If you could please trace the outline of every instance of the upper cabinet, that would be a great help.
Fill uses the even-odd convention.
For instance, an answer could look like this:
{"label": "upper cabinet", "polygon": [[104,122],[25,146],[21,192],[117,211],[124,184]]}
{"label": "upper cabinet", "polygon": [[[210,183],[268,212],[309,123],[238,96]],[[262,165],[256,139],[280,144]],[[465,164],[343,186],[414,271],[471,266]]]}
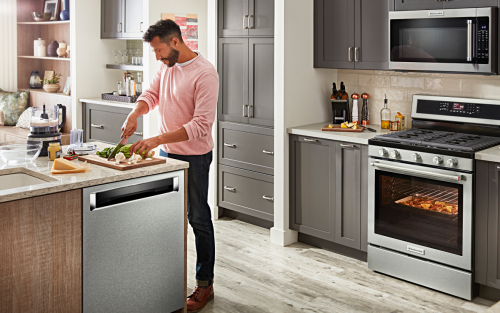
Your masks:
{"label": "upper cabinet", "polygon": [[101,39],[142,39],[144,31],[143,14],[143,0],[101,0]]}
{"label": "upper cabinet", "polygon": [[223,37],[234,36],[240,37],[251,36],[274,36],[274,0],[219,0],[218,4],[219,10],[219,36]]}
{"label": "upper cabinet", "polygon": [[354,69],[374,69],[381,70],[388,69],[388,22],[389,0],[314,0],[314,44],[315,48],[314,59],[314,67],[319,68]]}
{"label": "upper cabinet", "polygon": [[466,8],[489,7],[498,7],[498,0],[449,0],[445,1],[435,0],[395,0],[395,11],[416,10],[422,10],[443,9]]}

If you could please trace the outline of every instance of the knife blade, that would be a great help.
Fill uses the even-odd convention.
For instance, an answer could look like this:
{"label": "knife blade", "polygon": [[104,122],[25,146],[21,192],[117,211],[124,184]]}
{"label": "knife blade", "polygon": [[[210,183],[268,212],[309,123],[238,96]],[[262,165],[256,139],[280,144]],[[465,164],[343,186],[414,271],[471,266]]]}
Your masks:
{"label": "knife blade", "polygon": [[120,149],[127,144],[128,139],[127,138],[123,138],[115,148],[108,159],[107,160],[109,161],[114,158]]}

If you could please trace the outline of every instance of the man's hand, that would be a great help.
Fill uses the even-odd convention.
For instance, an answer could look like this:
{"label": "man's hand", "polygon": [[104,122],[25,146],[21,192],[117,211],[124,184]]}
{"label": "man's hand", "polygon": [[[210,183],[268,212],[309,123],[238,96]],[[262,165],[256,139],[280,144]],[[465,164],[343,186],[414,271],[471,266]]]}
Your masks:
{"label": "man's hand", "polygon": [[131,112],[125,121],[121,129],[122,131],[121,138],[128,138],[135,134],[134,133],[137,129],[137,119],[133,114]]}
{"label": "man's hand", "polygon": [[158,139],[158,137],[153,137],[151,138],[142,140],[137,142],[132,145],[130,149],[131,153],[134,152],[142,156],[142,155],[145,150],[145,156],[146,158],[149,153],[149,151],[154,149],[160,145],[160,143]]}

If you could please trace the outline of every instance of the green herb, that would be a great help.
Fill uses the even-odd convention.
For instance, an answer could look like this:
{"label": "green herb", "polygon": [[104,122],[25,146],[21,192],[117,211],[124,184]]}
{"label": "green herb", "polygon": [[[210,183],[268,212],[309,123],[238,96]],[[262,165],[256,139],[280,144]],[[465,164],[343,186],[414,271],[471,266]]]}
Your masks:
{"label": "green herb", "polygon": [[59,78],[63,75],[61,74],[56,74],[55,71],[52,77],[52,79],[44,79],[44,84],[55,84],[59,83]]}

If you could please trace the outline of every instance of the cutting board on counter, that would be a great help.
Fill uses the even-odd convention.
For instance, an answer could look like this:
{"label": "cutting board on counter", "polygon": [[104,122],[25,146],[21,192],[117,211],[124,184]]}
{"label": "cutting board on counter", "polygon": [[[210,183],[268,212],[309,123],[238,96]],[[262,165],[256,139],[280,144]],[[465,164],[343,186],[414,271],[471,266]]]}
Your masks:
{"label": "cutting board on counter", "polygon": [[119,165],[115,164],[115,160],[108,161],[107,158],[103,158],[97,155],[93,154],[94,155],[89,155],[79,156],[77,160],[84,161],[101,166],[108,167],[114,169],[123,171],[133,169],[145,167],[154,165],[165,164],[167,159],[165,158],[158,158],[154,157],[153,160],[149,161],[143,160],[138,163],[129,165],[126,161],[119,164]]}
{"label": "cutting board on counter", "polygon": [[328,124],[322,128],[322,131],[328,131],[347,132],[363,132],[365,128],[362,126],[358,125],[358,129],[355,130],[350,128],[341,128],[341,126],[342,125],[338,124],[333,125],[333,128],[329,128],[328,126],[329,126]]}

